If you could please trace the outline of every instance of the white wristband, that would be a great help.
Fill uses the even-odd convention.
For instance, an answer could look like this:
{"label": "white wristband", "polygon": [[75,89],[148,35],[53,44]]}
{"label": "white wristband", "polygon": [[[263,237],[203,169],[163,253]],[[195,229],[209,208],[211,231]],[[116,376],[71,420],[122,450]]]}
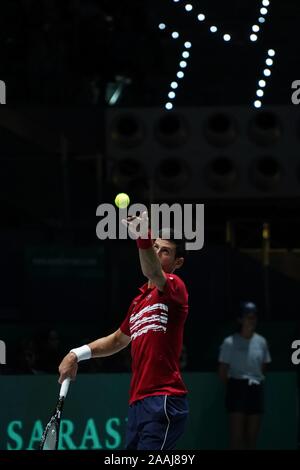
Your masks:
{"label": "white wristband", "polygon": [[76,355],[77,359],[78,363],[79,362],[83,360],[87,360],[91,358],[92,354],[90,347],[87,345],[85,345],[83,346],[69,350],[72,352]]}

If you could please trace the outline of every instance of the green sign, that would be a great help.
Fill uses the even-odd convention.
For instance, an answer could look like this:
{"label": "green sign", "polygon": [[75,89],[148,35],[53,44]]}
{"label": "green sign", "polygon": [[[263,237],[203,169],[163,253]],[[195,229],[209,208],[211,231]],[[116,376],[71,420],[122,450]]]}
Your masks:
{"label": "green sign", "polygon": [[[99,374],[91,375],[79,374],[77,380],[71,383],[62,418],[59,449],[72,450],[102,449],[115,450],[124,448],[130,374]],[[0,376],[1,399],[0,418],[0,449],[17,450],[25,449],[30,450],[37,449],[43,429],[55,406],[60,386],[57,382],[57,376],[39,375],[35,376]],[[223,449],[228,447],[227,418],[224,408],[224,388],[214,373],[187,373],[184,377],[189,390],[190,415],[186,433],[178,445],[178,449],[192,450],[199,449]],[[292,449],[297,447],[297,386],[296,373],[269,373],[266,384],[266,411],[263,421],[263,426],[258,447],[268,449]]]}

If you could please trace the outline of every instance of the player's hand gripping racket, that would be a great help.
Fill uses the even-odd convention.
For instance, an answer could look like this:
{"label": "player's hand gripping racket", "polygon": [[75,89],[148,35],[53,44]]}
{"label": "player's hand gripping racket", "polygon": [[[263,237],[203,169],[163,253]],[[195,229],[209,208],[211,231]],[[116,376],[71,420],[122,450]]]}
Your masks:
{"label": "player's hand gripping racket", "polygon": [[59,439],[59,435],[61,416],[64,404],[64,402],[68,392],[70,381],[69,377],[63,381],[60,390],[59,397],[57,402],[56,407],[49,421],[44,430],[40,443],[39,450],[57,450],[58,446]]}

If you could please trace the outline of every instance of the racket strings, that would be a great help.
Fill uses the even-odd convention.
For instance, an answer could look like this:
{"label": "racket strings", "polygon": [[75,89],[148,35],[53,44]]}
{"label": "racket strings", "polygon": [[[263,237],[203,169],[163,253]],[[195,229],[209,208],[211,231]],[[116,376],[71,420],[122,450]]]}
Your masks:
{"label": "racket strings", "polygon": [[58,435],[57,428],[55,423],[51,423],[49,427],[46,432],[45,438],[42,446],[42,450],[56,450],[58,441]]}

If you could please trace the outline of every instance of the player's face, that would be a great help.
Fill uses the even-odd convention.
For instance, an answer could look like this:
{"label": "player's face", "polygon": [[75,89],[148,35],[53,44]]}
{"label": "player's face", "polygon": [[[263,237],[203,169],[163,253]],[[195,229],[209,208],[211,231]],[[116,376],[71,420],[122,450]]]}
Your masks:
{"label": "player's face", "polygon": [[172,273],[173,271],[181,266],[183,262],[183,258],[176,258],[176,248],[175,244],[168,240],[156,239],[153,246],[157,254],[163,270],[167,273]]}
{"label": "player's face", "polygon": [[257,322],[257,318],[255,314],[253,313],[249,313],[243,317],[242,322],[243,327],[250,329],[254,331],[256,327]]}

